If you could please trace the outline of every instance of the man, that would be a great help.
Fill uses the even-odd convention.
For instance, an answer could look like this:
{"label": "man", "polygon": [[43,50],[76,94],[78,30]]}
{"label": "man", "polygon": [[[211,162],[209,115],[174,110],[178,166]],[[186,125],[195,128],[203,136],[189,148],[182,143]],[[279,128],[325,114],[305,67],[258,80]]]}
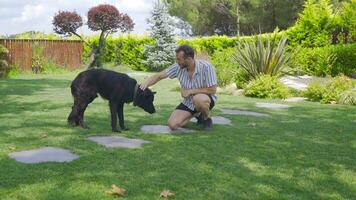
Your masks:
{"label": "man", "polygon": [[215,70],[211,63],[201,60],[194,60],[194,51],[189,45],[182,45],[176,49],[176,60],[177,62],[168,68],[148,78],[140,87],[143,90],[150,86],[155,84],[159,81],[168,77],[172,79],[174,78],[178,78],[180,82],[182,90],[181,89],[181,94],[184,99],[182,103],[180,103],[172,113],[168,121],[168,126],[173,130],[183,127],[194,115],[201,113],[197,117],[198,123],[202,124],[204,130],[212,130],[212,121],[209,114],[211,109],[214,107],[217,99],[216,95],[217,81]]}

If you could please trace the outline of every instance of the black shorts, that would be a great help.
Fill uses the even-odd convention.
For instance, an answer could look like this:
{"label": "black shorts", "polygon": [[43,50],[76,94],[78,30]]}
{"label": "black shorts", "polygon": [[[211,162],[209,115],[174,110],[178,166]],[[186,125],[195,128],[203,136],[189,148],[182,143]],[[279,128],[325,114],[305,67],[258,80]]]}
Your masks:
{"label": "black shorts", "polygon": [[[193,115],[199,112],[196,109],[192,110],[182,103],[180,103],[176,108],[177,110],[181,110],[190,112]],[[209,109],[211,110],[215,105],[215,103],[212,97],[212,95],[208,95],[211,101],[210,104]]]}

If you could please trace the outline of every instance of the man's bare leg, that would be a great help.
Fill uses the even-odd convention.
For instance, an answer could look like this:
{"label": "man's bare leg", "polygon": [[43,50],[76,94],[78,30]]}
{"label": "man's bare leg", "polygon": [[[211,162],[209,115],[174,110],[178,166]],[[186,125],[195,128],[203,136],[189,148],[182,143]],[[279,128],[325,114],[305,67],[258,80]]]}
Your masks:
{"label": "man's bare leg", "polygon": [[169,125],[170,129],[175,130],[182,127],[187,123],[188,123],[191,118],[193,117],[191,113],[187,111],[177,109],[172,112],[168,121],[168,127]]}
{"label": "man's bare leg", "polygon": [[193,103],[195,107],[198,112],[201,112],[202,116],[202,123],[205,130],[211,130],[212,128],[212,121],[210,117],[210,108],[211,100],[209,96],[205,94],[198,94],[193,97]]}
{"label": "man's bare leg", "polygon": [[197,111],[202,113],[203,118],[205,121],[208,117],[209,118],[210,113],[210,109],[209,109],[211,101],[209,96],[205,94],[198,94],[193,97],[193,103]]}

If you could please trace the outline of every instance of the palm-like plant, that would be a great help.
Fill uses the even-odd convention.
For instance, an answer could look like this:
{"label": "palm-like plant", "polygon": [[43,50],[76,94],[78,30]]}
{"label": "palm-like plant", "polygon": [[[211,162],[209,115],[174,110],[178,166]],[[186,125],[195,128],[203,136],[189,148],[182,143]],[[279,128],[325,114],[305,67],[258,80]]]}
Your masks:
{"label": "palm-like plant", "polygon": [[250,43],[245,41],[241,46],[237,48],[237,52],[232,56],[233,61],[246,73],[249,80],[245,80],[247,81],[252,80],[263,74],[267,74],[271,76],[279,76],[284,68],[290,64],[291,58],[291,53],[286,51],[287,41],[287,37],[282,37],[278,43],[278,45],[272,44],[270,37],[264,42],[262,36],[257,36],[257,39],[253,42]]}

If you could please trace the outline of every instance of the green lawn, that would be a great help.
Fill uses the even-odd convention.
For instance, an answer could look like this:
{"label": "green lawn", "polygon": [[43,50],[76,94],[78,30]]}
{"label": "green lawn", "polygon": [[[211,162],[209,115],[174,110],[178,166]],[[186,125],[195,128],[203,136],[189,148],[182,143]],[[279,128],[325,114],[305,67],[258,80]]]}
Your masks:
{"label": "green lawn", "polygon": [[[255,102],[265,102],[265,100],[224,95],[219,95],[219,101],[213,114],[228,117],[234,122],[232,126],[215,125],[213,131],[208,133],[200,131],[193,134],[150,135],[140,132],[140,126],[146,124],[165,124],[170,113],[180,100],[180,94],[175,90],[177,82],[170,80],[164,80],[155,86],[154,90],[158,92],[155,101],[157,113],[151,116],[138,108],[127,104],[125,108],[126,123],[130,131],[112,134],[111,129],[107,102],[98,97],[87,109],[86,120],[91,129],[87,130],[67,126],[66,119],[72,104],[72,99],[69,88],[71,80],[76,76],[75,72],[58,75],[24,75],[11,79],[0,79],[0,199],[73,199],[77,200],[98,199],[112,199],[117,198],[104,193],[114,184],[126,189],[128,194],[121,199],[158,199],[161,190],[168,189],[176,193],[175,199],[338,199],[356,199],[356,107],[336,105],[324,105],[317,103],[288,103],[294,107],[278,110],[264,109],[255,107]],[[28,150],[45,146],[62,147],[80,155],[79,159],[69,163],[22,164],[8,157],[9,152]],[[117,135],[148,140],[153,142],[137,149],[108,149],[86,139],[90,135]],[[222,114],[218,108],[234,108],[269,113],[271,117],[263,118],[248,116],[232,116]],[[135,78],[142,80],[145,76],[136,73]],[[189,123],[188,128],[197,128],[194,123]]]}

